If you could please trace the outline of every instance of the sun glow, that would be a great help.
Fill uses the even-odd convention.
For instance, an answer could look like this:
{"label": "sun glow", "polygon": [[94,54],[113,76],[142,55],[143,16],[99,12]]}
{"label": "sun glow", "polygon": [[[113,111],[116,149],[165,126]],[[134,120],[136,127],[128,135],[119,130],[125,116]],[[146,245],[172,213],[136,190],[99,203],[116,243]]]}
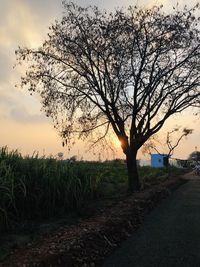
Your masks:
{"label": "sun glow", "polygon": [[114,137],[113,142],[115,148],[120,148],[121,146],[121,141],[120,143],[119,139],[115,138]]}

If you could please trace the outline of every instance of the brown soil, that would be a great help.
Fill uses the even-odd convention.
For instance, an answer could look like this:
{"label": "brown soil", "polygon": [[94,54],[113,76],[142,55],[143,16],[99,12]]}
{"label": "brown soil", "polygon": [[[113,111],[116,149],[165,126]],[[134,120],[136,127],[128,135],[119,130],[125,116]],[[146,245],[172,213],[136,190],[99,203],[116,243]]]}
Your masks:
{"label": "brown soil", "polygon": [[26,248],[14,249],[4,261],[0,263],[0,267],[30,267],[34,266],[47,267],[65,266],[69,267],[82,266],[101,266],[105,258],[115,249],[119,246],[121,242],[129,236],[133,231],[139,227],[143,220],[145,215],[173,190],[186,181],[180,177],[171,179],[161,184],[132,195],[121,198],[122,199],[112,200],[111,205],[106,205],[99,210],[95,212],[95,215],[81,221],[78,225],[68,226],[63,226],[49,235],[41,236],[37,241],[28,244]]}

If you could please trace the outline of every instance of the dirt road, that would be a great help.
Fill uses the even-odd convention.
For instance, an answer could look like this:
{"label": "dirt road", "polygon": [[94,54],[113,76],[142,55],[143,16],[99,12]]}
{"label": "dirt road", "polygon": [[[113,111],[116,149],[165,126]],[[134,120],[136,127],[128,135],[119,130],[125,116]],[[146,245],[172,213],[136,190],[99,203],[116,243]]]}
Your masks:
{"label": "dirt road", "polygon": [[190,176],[190,180],[187,183],[183,185],[168,198],[163,201],[160,206],[151,212],[146,218],[142,226],[137,231],[133,233],[129,239],[122,243],[121,247],[105,261],[103,267],[152,267],[200,267],[200,177],[192,180]]}

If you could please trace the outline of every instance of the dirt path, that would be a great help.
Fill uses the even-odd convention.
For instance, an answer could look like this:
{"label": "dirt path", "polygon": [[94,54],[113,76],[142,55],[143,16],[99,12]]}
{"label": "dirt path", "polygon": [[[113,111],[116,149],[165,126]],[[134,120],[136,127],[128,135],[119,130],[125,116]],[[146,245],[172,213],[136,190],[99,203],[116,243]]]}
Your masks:
{"label": "dirt path", "polygon": [[191,174],[184,177],[190,180],[173,193],[170,197],[166,199],[154,210],[146,218],[143,225],[128,238],[115,253],[108,258],[102,267],[130,267],[128,266],[141,267],[196,267],[200,267],[200,177],[195,177]]}

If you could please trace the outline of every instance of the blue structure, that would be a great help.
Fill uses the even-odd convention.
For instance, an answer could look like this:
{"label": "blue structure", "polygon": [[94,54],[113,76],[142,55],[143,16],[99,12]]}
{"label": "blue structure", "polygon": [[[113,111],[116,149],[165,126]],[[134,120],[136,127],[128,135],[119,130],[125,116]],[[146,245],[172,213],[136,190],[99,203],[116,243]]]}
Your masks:
{"label": "blue structure", "polygon": [[151,154],[151,167],[158,168],[166,167],[168,164],[168,155],[166,154]]}

